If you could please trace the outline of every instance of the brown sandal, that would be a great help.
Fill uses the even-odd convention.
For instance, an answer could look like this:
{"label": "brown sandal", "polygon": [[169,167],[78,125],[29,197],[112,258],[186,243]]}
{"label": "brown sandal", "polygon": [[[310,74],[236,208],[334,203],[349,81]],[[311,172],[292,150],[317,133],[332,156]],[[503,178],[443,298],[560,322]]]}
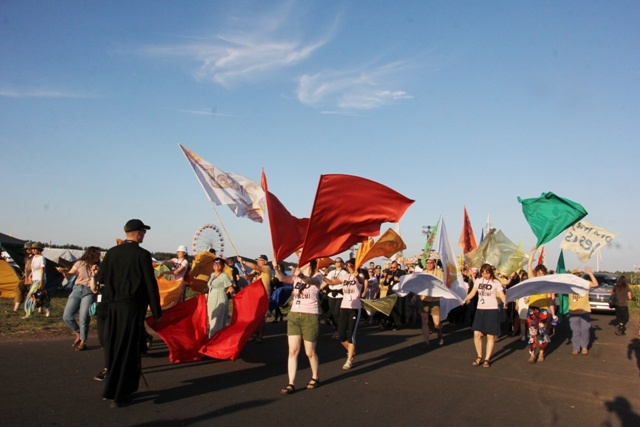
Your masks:
{"label": "brown sandal", "polygon": [[481,365],[482,363],[482,357],[476,357],[475,361],[472,364],[472,366],[476,366],[476,367]]}

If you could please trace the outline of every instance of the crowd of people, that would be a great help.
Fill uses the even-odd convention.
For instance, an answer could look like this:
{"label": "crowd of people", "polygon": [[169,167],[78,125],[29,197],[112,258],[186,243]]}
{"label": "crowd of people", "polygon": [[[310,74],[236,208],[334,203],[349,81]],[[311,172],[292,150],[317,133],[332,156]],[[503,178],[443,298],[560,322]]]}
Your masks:
{"label": "crowd of people", "polygon": [[[552,274],[543,264],[533,265],[537,249],[532,249],[526,269],[504,277],[489,264],[484,264],[478,269],[464,268],[461,275],[468,286],[468,293],[460,305],[441,318],[440,298],[413,294],[405,296],[395,295],[395,287],[407,273],[426,273],[443,281],[443,272],[437,254],[423,255],[414,263],[402,263],[403,259],[390,261],[385,267],[369,262],[368,267],[357,268],[355,259],[344,260],[339,255],[333,260],[317,259],[304,266],[293,267],[288,275],[284,265],[261,254],[253,261],[242,257],[224,258],[214,254],[211,273],[203,293],[207,295],[208,338],[228,324],[229,302],[242,286],[260,279],[268,295],[273,295],[274,322],[283,320],[286,311],[288,352],[287,365],[288,383],[279,391],[283,394],[294,394],[299,353],[303,347],[312,371],[306,389],[320,387],[319,362],[316,347],[322,323],[331,329],[332,336],[347,353],[342,369],[349,370],[354,366],[358,329],[367,326],[393,330],[410,327],[421,327],[425,350],[430,348],[433,334],[439,346],[445,345],[442,320],[452,325],[471,327],[476,358],[470,365],[491,368],[494,344],[500,335],[509,334],[528,342],[528,363],[541,363],[559,320],[559,308],[555,294],[532,295],[507,303],[506,290],[527,279]],[[141,358],[150,345],[152,338],[145,328],[144,320],[149,309],[156,321],[163,317],[156,275],[188,283],[190,267],[185,246],[178,246],[176,257],[160,264],[169,267],[167,271],[155,272],[151,254],[140,246],[150,226],[132,218],[124,227],[126,239],[107,251],[103,259],[99,247],[89,247],[70,269],[60,269],[65,278],[74,281],[62,318],[74,335],[72,346],[78,351],[86,350],[91,315],[96,315],[99,342],[104,351],[104,365],[95,379],[105,383],[103,398],[111,400],[114,407],[129,404],[138,387],[141,370]],[[14,313],[23,303],[26,320],[39,308],[49,315],[51,306],[43,302],[36,308],[34,295],[45,287],[46,278],[42,244],[27,244],[25,248],[25,267],[15,300]],[[588,355],[590,346],[590,305],[587,293],[583,295],[568,295],[568,309],[564,313],[569,321],[573,355]],[[629,317],[628,304],[632,294],[624,276],[620,276],[612,294],[616,305],[616,335],[624,335]],[[374,301],[393,297],[395,301],[391,312],[376,311]],[[574,270],[572,274],[590,279],[590,288],[599,285],[590,268],[586,267],[584,272]],[[267,316],[256,329],[253,339],[256,344],[262,343]]]}

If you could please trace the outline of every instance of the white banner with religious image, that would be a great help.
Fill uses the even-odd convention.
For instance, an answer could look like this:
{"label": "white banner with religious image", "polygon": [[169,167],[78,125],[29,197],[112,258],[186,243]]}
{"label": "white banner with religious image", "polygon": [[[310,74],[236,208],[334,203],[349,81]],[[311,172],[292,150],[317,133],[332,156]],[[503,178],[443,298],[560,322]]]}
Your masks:
{"label": "white banner with religious image", "polygon": [[585,221],[579,221],[567,230],[566,234],[560,245],[562,249],[571,251],[576,253],[583,262],[587,261],[591,257],[609,243],[617,235],[599,227],[597,227]]}
{"label": "white banner with religious image", "polygon": [[237,217],[245,217],[262,224],[265,212],[265,194],[261,187],[256,183],[240,175],[223,171],[181,145],[179,145],[193,169],[196,176],[210,201],[218,205],[228,205]]}

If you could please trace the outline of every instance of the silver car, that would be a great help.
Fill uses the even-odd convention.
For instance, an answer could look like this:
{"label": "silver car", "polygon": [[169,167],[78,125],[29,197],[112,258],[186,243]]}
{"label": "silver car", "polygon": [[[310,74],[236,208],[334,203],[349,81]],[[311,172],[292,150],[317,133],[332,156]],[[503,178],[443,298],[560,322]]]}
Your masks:
{"label": "silver car", "polygon": [[[614,274],[604,273],[593,273],[598,283],[600,285],[590,290],[589,297],[590,307],[592,311],[615,313],[615,309],[610,308],[608,302],[612,292],[612,290],[618,280],[618,276]],[[583,279],[591,281],[590,280],[589,276],[585,274]]]}

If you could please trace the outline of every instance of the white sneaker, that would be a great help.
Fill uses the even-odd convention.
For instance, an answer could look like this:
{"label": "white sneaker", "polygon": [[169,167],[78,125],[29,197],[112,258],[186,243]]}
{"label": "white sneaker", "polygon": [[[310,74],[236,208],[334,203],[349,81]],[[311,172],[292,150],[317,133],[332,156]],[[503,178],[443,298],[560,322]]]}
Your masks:
{"label": "white sneaker", "polygon": [[347,370],[351,369],[352,365],[352,360],[348,359],[347,360],[343,366],[342,368],[343,370]]}

